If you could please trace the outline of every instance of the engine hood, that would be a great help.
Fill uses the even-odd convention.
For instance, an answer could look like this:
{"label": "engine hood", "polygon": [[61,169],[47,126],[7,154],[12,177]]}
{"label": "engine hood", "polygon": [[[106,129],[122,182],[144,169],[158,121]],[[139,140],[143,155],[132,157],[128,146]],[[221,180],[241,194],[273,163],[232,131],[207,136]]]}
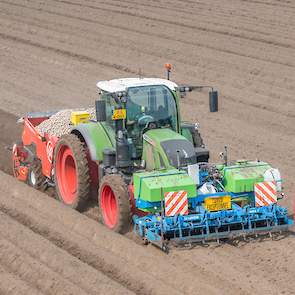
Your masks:
{"label": "engine hood", "polygon": [[158,129],[152,129],[143,134],[143,139],[145,140],[151,144],[155,146],[160,144],[161,142],[169,140],[178,139],[186,140],[186,138],[178,133],[168,128],[160,128]]}
{"label": "engine hood", "polygon": [[183,136],[177,133],[170,129],[155,129],[147,131],[143,136],[144,141],[149,144],[153,146],[159,153],[163,159],[166,163],[165,167],[173,167],[178,168],[179,166],[184,167],[188,165],[195,164],[197,160],[195,150],[193,144],[189,141]]}

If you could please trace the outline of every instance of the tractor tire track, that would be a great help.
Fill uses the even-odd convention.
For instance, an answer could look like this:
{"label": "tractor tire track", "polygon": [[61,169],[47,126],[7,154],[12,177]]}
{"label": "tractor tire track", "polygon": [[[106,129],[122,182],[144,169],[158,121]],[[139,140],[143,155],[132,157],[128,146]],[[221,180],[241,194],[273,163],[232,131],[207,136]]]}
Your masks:
{"label": "tractor tire track", "polygon": [[30,40],[2,33],[0,33],[0,37],[3,39],[9,40],[20,43],[43,49],[47,51],[51,51],[64,56],[77,59],[82,62],[94,63],[95,64],[111,68],[128,73],[135,73],[135,72],[128,68],[122,65],[112,64],[107,62],[99,61],[95,59],[88,56],[77,53],[76,53],[58,48],[53,47],[40,44],[41,43],[34,42]]}
{"label": "tractor tire track", "polygon": [[[276,110],[276,109],[274,106],[273,108],[269,107],[265,109],[267,109],[267,110],[275,112]],[[180,61],[184,64],[189,64],[184,60],[178,60]],[[147,52],[147,54],[153,55],[152,54],[151,52]],[[287,116],[292,116],[291,114],[287,114]],[[252,106],[254,106],[257,104],[252,104]],[[280,90],[281,89],[278,89],[278,94]],[[244,101],[240,100],[241,103]],[[282,111],[281,114],[284,114]],[[280,99],[278,98],[277,98],[278,100]],[[134,70],[133,72],[135,72]],[[229,98],[228,96],[227,98]],[[275,96],[274,98],[276,98]],[[262,89],[261,90],[262,92]]]}
{"label": "tractor tire track", "polygon": [[[183,60],[178,60],[178,61],[182,62],[183,64],[189,64],[186,61]],[[261,90],[260,89],[258,90],[259,92],[263,92],[264,88],[261,89]],[[277,93],[279,93],[279,91],[282,91],[278,88]],[[276,98],[276,96],[277,96],[277,98],[279,100],[279,96],[276,95],[276,96],[273,97]],[[148,54],[152,54],[153,53],[147,52]],[[196,67],[198,64],[196,64]],[[263,85],[261,84],[261,85]],[[128,46],[127,46],[128,47]],[[177,60],[177,59],[176,60]],[[134,71],[135,72],[135,71]],[[259,78],[259,77],[258,77]],[[259,80],[259,79],[258,79]],[[272,87],[273,88],[273,87]]]}
{"label": "tractor tire track", "polygon": [[[246,20],[245,15],[242,15],[243,19],[243,22],[235,24],[228,23],[227,17],[229,12],[228,10],[224,10],[222,6],[218,6],[218,14],[216,13],[215,19],[210,21],[210,26],[221,26],[226,29],[242,31],[246,33],[250,33],[258,34],[262,36],[275,37],[283,42],[289,43],[292,40],[283,37],[282,34],[285,31],[279,30],[283,28],[281,27],[273,26],[271,22],[266,27],[266,31],[259,29],[262,28],[262,22],[260,28],[254,25],[252,19]],[[153,5],[135,1],[124,1],[124,5],[118,0],[113,0],[110,2],[100,2],[105,5],[110,5],[113,7],[117,7],[128,10],[141,10],[141,7],[145,7],[144,8],[145,13],[155,13],[155,11],[163,17],[168,18],[174,16],[176,12],[179,19],[186,17],[185,18],[186,20],[193,21],[196,14],[195,11],[181,9],[181,7],[170,8],[166,6]],[[198,9],[197,14],[198,18],[203,21],[210,19],[211,13],[206,7],[203,9]],[[267,29],[270,29],[271,24],[273,30],[271,34],[267,31]],[[290,27],[286,24],[285,28],[287,31]],[[130,5],[126,5],[127,2]]]}
{"label": "tractor tire track", "polygon": [[[183,64],[187,64],[189,63],[185,61],[187,60],[181,59],[175,59],[177,60]],[[154,55],[155,56],[156,54],[150,51],[146,51],[145,53],[150,55],[150,56]],[[111,46],[116,46],[116,43],[108,43],[110,47]],[[131,51],[132,49],[132,48],[126,44],[126,48],[130,48]],[[43,26],[44,28],[48,29],[47,26]],[[271,111],[272,109],[270,108],[266,108]],[[63,33],[65,32],[61,31],[59,32]],[[276,109],[273,109],[273,111],[276,111]],[[290,114],[287,114],[287,116],[290,116]],[[27,22],[31,24],[33,23],[29,22]],[[255,106],[255,104],[251,104],[254,106]],[[57,28],[56,31],[59,31]],[[194,63],[190,63],[193,64],[194,66]],[[40,26],[41,28],[42,26],[42,25]],[[161,57],[161,55],[158,56]],[[243,101],[240,102],[243,103]],[[282,114],[284,113],[282,112],[281,112]],[[77,37],[79,36],[78,34]],[[81,38],[83,38],[82,36]],[[268,85],[267,83],[266,85]],[[279,92],[279,89],[278,90]]]}
{"label": "tractor tire track", "polygon": [[6,267],[10,271],[29,283],[32,286],[39,290],[45,294],[59,293],[60,294],[80,294],[82,295],[87,294],[80,288],[59,277],[59,276],[42,264],[38,262],[18,248],[14,246],[14,244],[0,237],[0,263]]}
{"label": "tractor tire track", "polygon": [[35,295],[41,295],[45,293],[43,293],[34,288],[29,285],[19,277],[13,273],[9,272],[6,268],[3,267],[3,265],[0,265],[0,278],[1,276],[0,285],[0,294],[11,295],[15,294],[16,295],[28,295],[26,294]]}
{"label": "tractor tire track", "polygon": [[[185,64],[187,63],[185,61],[181,61]],[[263,89],[260,90],[263,91]],[[276,107],[272,108],[275,109],[275,108]],[[270,108],[269,110],[271,110]],[[279,89],[278,90],[279,92]],[[278,97],[278,99],[279,99],[279,98]]]}
{"label": "tractor tire track", "polygon": [[[111,279],[137,294],[163,294],[167,292],[171,294],[179,294],[180,291],[188,295],[192,289],[198,287],[204,290],[208,294],[214,294],[219,285],[209,286],[206,280],[206,274],[194,279],[194,274],[189,274],[188,270],[185,265],[175,265],[170,262],[167,266],[167,257],[157,249],[157,260],[153,260],[153,254],[130,240],[109,231],[104,227],[79,213],[65,206],[41,193],[32,189],[21,183],[16,184],[23,188],[22,192],[10,188],[9,181],[16,183],[14,179],[0,172],[0,179],[10,180],[0,189],[0,211],[45,239],[57,247],[95,269],[103,273]],[[233,294],[232,287],[228,289],[229,294]],[[177,269],[183,267],[183,274]],[[22,198],[26,190],[26,199]],[[181,285],[177,278],[181,278]]]}
{"label": "tractor tire track", "polygon": [[[245,54],[228,49],[224,49],[216,46],[212,46],[198,42],[192,40],[188,41],[185,39],[180,39],[173,37],[166,36],[161,34],[144,32],[133,28],[125,27],[122,25],[114,25],[111,23],[107,24],[98,20],[93,20],[88,18],[80,17],[70,14],[61,13],[42,8],[36,8],[31,6],[27,6],[22,4],[18,4],[2,0],[0,2],[6,4],[33,10],[40,12],[46,12],[46,13],[58,16],[77,20],[109,27],[120,29],[125,29],[128,31],[155,37],[164,38],[170,41],[177,41],[185,44],[194,45],[194,46],[212,50],[218,52],[222,52],[227,54],[259,60],[279,65],[285,66],[289,68],[294,68],[295,66],[294,64],[290,64],[290,62],[280,62],[276,60],[272,60],[268,58],[264,58],[258,55]],[[86,6],[87,7],[92,9],[96,9],[100,11],[106,11],[99,7]],[[80,4],[75,5],[86,7],[84,5]],[[157,21],[157,20],[146,18],[152,21]],[[70,4],[68,3],[63,1],[60,3]],[[291,46],[285,46],[285,48],[289,48]],[[270,45],[275,45],[274,43]],[[54,1],[61,2],[56,0]],[[118,11],[115,12],[119,13]]]}
{"label": "tractor tire track", "polygon": [[[160,39],[164,39],[168,41],[172,41],[181,43],[186,44],[192,46],[204,48],[212,50],[218,52],[223,52],[227,54],[234,55],[241,57],[244,57],[248,59],[252,59],[284,66],[294,68],[295,66],[287,62],[279,62],[274,60],[261,58],[257,56],[252,55],[248,54],[243,54],[232,50],[228,50],[224,49],[214,46],[210,46],[206,45],[193,41],[188,41],[184,39],[179,39],[170,37],[166,35],[147,32],[127,27],[114,25],[110,24],[105,24],[105,22],[94,21],[87,19],[78,19],[88,22],[97,24],[105,28],[110,28],[119,29],[127,32],[131,32],[139,34],[142,34]],[[36,23],[40,22],[40,18],[30,17],[29,20],[25,20],[23,17],[20,19],[15,18],[16,21],[41,28],[64,34],[68,34],[69,32],[57,25],[55,21],[48,24],[40,24],[36,25]],[[76,31],[71,34],[86,40],[85,33],[90,31],[83,30],[82,34],[78,34]],[[146,50],[142,52],[148,55],[153,56],[163,57],[163,55],[159,55],[155,52],[153,52]],[[175,60],[184,64],[191,65],[191,63],[186,62],[185,59],[180,59],[176,58]],[[117,42],[112,42],[108,41],[108,45],[120,47],[121,45]],[[133,46],[127,45],[124,47],[134,51]],[[14,12],[9,15],[20,16]],[[74,16],[63,15],[63,17],[67,16],[71,19]],[[43,12],[49,13],[49,11],[42,9]],[[93,41],[98,41],[98,39],[94,38]],[[4,18],[8,12],[5,11]],[[11,16],[7,18],[11,21]],[[50,25],[54,27],[50,29]],[[69,25],[69,30],[72,29]],[[78,30],[82,28],[77,27]]]}
{"label": "tractor tire track", "polygon": [[[132,293],[104,275],[73,256],[69,255],[69,253],[56,246],[32,231],[29,228],[22,225],[23,220],[21,224],[4,213],[0,213],[1,222],[0,226],[1,230],[1,239],[5,238],[5,243],[0,239],[0,245],[4,245],[10,243],[13,245],[7,249],[3,246],[6,251],[5,260],[2,264],[6,263],[11,269],[10,259],[11,249],[15,248],[26,256],[28,260],[35,261],[34,265],[38,262],[55,274],[59,278],[55,281],[60,281],[61,278],[65,278],[70,283],[77,288],[79,285],[80,289],[79,294],[83,294],[84,291],[88,294],[104,294],[111,291],[114,294],[122,294],[123,290],[125,294],[132,294]],[[17,270],[19,275],[22,275],[22,271],[18,266]],[[17,265],[21,263],[20,259],[19,258],[13,260],[17,261]],[[58,292],[60,292],[59,287],[57,287]]]}
{"label": "tractor tire track", "polygon": [[[295,6],[291,5],[286,5],[282,4],[282,1],[279,1],[279,3],[271,3],[262,1],[252,0],[241,0],[239,1],[245,2],[259,4],[265,5],[273,7],[282,7],[291,8],[295,8]],[[287,3],[289,3],[288,1]]]}
{"label": "tractor tire track", "polygon": [[[16,209],[11,209],[7,206],[0,204],[0,211],[4,213],[32,231],[36,234],[46,239],[52,243],[57,247],[67,252],[74,257],[78,259],[97,270],[102,272],[110,278],[121,284],[125,287],[128,287],[131,291],[134,287],[137,294],[149,294],[144,291],[141,285],[137,286],[130,287],[128,282],[119,278],[120,274],[109,262],[105,263],[103,258],[94,254],[95,252],[88,251],[83,249],[79,246],[79,239],[76,235],[76,241],[67,241],[63,234],[59,232],[53,231],[47,227],[44,223],[40,222],[40,217],[35,217],[33,218],[15,210]],[[107,257],[107,253],[106,252],[104,256]],[[45,271],[40,270],[42,274]],[[60,279],[55,279],[58,281]]]}
{"label": "tractor tire track", "polygon": [[123,15],[144,19],[170,25],[174,25],[185,28],[192,29],[208,33],[214,33],[226,36],[234,37],[251,41],[255,41],[261,43],[278,46],[285,48],[295,48],[295,46],[290,45],[272,40],[262,39],[263,38],[249,37],[241,34],[220,30],[214,29],[210,29],[207,27],[192,25],[176,21],[169,20],[165,20],[158,18],[138,13],[134,13],[126,11],[119,10],[99,7],[91,5],[87,5],[64,0],[53,0],[53,1],[62,3],[66,4],[75,5],[81,7],[87,7],[93,9],[95,9],[109,13],[113,13]]}

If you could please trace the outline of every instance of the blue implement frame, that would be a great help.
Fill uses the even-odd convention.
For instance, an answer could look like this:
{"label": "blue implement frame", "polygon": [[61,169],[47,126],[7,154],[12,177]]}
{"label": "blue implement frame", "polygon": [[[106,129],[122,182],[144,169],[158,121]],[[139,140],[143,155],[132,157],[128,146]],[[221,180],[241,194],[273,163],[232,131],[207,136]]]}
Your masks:
{"label": "blue implement frame", "polygon": [[196,206],[194,210],[196,212],[191,212],[187,215],[177,215],[172,217],[168,217],[163,214],[158,213],[154,214],[150,214],[143,217],[133,216],[134,226],[134,230],[137,234],[148,242],[154,243],[163,249],[163,245],[168,241],[173,241],[177,243],[187,243],[200,242],[251,235],[262,233],[278,232],[288,230],[293,224],[293,220],[288,218],[287,209],[274,204],[269,206],[259,207],[253,207],[249,205],[241,207],[233,202],[231,210],[225,210],[214,212],[209,212],[201,205]]}

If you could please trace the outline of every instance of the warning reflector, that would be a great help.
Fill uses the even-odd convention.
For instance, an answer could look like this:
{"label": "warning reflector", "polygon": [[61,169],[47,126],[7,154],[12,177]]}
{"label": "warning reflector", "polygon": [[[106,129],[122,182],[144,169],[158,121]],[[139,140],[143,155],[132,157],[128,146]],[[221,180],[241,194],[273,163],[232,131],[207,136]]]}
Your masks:
{"label": "warning reflector", "polygon": [[254,187],[255,199],[255,201],[256,207],[267,206],[272,204],[277,203],[277,190],[275,181],[266,181],[264,182],[256,183]]}
{"label": "warning reflector", "polygon": [[185,191],[180,191],[176,192],[169,192],[165,193],[165,212],[166,216],[185,215],[189,214],[188,213],[188,203],[187,192]]}

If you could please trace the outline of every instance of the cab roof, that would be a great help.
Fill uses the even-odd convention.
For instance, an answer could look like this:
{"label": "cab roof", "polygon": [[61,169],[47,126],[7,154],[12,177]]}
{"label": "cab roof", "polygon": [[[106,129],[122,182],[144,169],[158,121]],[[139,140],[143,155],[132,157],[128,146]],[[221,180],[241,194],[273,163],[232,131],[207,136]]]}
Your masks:
{"label": "cab roof", "polygon": [[158,78],[124,78],[120,79],[116,79],[105,81],[100,81],[96,84],[98,88],[104,91],[112,93],[115,92],[126,91],[128,88],[133,87],[148,86],[163,85],[167,87],[173,91],[177,86],[178,85],[169,80]]}

